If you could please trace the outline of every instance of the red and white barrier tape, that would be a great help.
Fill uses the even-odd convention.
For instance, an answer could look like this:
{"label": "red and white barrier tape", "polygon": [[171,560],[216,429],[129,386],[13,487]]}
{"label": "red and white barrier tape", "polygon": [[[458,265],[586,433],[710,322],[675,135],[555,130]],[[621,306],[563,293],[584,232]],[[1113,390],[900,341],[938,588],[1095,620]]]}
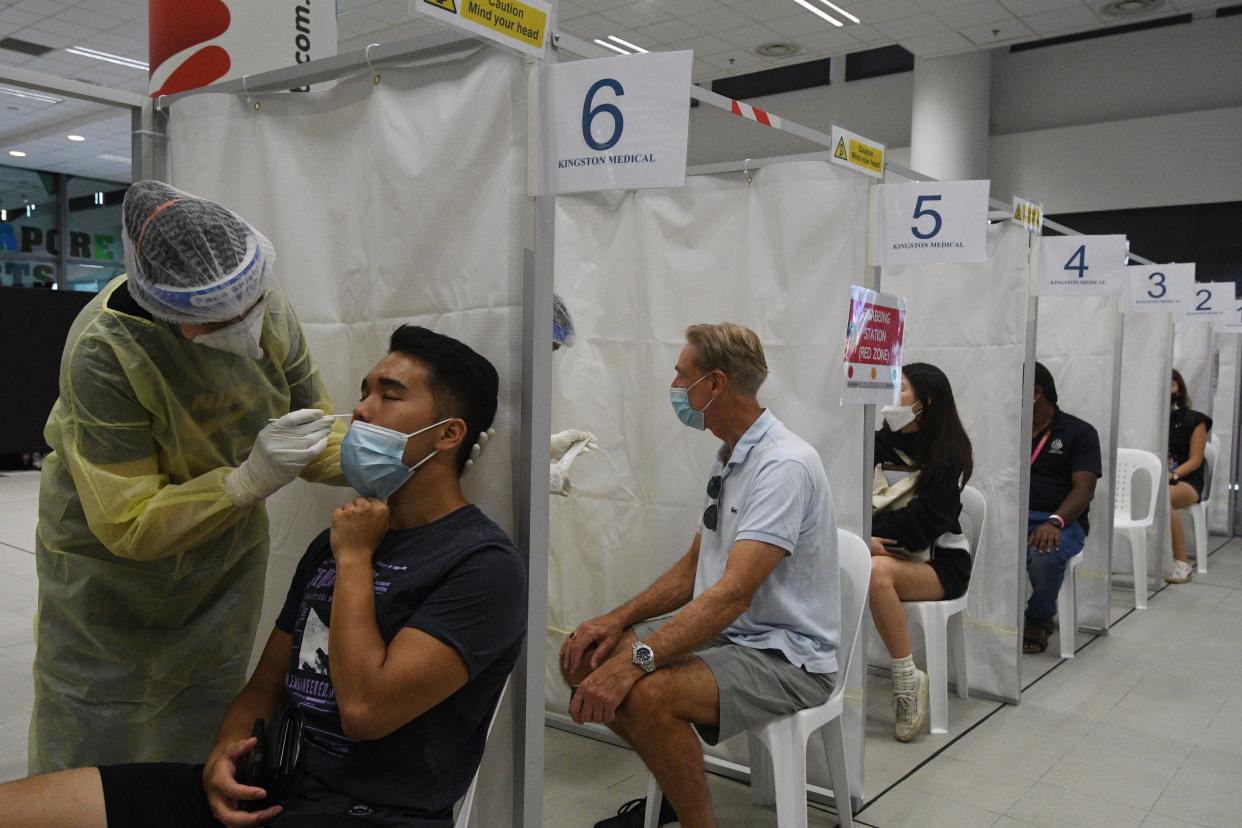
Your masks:
{"label": "red and white barrier tape", "polygon": [[763,125],[780,129],[782,128],[781,119],[777,116],[760,109],[736,100],[732,100],[731,114],[759,123]]}

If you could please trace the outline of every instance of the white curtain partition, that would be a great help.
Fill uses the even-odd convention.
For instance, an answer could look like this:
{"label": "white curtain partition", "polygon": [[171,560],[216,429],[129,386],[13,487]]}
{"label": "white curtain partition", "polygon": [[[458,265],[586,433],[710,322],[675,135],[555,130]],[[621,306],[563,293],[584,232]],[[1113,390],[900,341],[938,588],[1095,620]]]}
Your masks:
{"label": "white curtain partition", "polygon": [[1213,472],[1213,481],[1208,510],[1209,531],[1214,534],[1229,535],[1233,532],[1230,504],[1230,486],[1236,475],[1233,465],[1236,428],[1238,418],[1237,403],[1240,348],[1238,335],[1217,333],[1215,337],[1217,345],[1216,351],[1219,369],[1215,396],[1210,414],[1215,422],[1212,433],[1219,447],[1217,467]]}
{"label": "white curtain partition", "polygon": [[[575,318],[578,343],[553,355],[553,427],[593,430],[605,451],[580,457],[572,469],[573,496],[552,500],[547,657],[550,711],[565,713],[569,698],[558,672],[557,654],[564,635],[578,623],[610,609],[639,592],[687,551],[693,537],[718,439],[682,426],[672,412],[667,394],[687,324],[731,320],[753,328],[762,338],[771,372],[759,399],[793,430],[817,448],[827,470],[840,527],[860,533],[864,520],[863,409],[841,405],[841,359],[851,285],[865,278],[868,179],[821,163],[807,162],[765,167],[750,182],[741,174],[690,178],[684,189],[609,193],[557,198],[556,287]],[[861,738],[861,686],[847,697],[855,738]],[[818,747],[812,763],[812,782],[826,786],[826,764]],[[738,739],[724,753],[744,763],[745,739]],[[861,796],[861,773],[854,773],[855,796]]]}
{"label": "white curtain partition", "polygon": [[1118,297],[1040,297],[1038,305],[1037,359],[1048,368],[1056,384],[1059,408],[1093,425],[1099,435],[1103,476],[1098,482],[1089,512],[1090,530],[1084,550],[1084,561],[1077,571],[1078,626],[1106,630],[1110,622],[1110,585],[1113,513],[1114,435],[1118,401],[1116,394],[1121,363],[1119,351],[1122,319]]}
{"label": "white curtain partition", "polygon": [[[1025,575],[1023,550],[1026,507],[1020,488],[1021,463],[1026,462],[1030,437],[1022,433],[1023,368],[1026,354],[1029,233],[1006,222],[989,228],[987,261],[979,264],[950,264],[884,268],[881,281],[884,291],[908,298],[904,363],[927,362],[942,368],[950,380],[959,412],[972,442],[975,468],[970,483],[984,494],[987,504],[986,533],[974,562],[967,614],[968,675],[971,688],[1014,702],[1019,697],[1018,644],[1021,610],[1016,601]],[[872,630],[871,661],[887,667],[890,662],[877,635]],[[967,299],[970,312],[961,312]]]}
{"label": "white curtain partition", "polygon": [[[328,91],[264,96],[258,113],[237,96],[204,95],[177,102],[171,121],[173,184],[230,206],[270,237],[277,251],[276,278],[297,312],[338,411],[349,412],[362,377],[386,352],[388,335],[402,322],[418,323],[465,341],[495,363],[501,379],[496,437],[466,480],[466,495],[512,534],[515,526],[512,470],[520,427],[520,359],[524,213],[526,89],[521,59],[484,49],[467,58],[411,69],[386,68],[380,86],[372,85],[370,73],[338,83]],[[265,640],[306,543],[328,525],[331,508],[350,492],[297,483],[270,500],[272,547],[259,645]],[[489,742],[474,820],[477,825],[503,825],[511,822],[512,780],[511,704]]]}
{"label": "white curtain partition", "polygon": [[[1126,314],[1124,318],[1124,330],[1121,393],[1119,403],[1118,446],[1152,452],[1164,464],[1168,449],[1167,410],[1173,339],[1172,317],[1168,314]],[[1162,539],[1167,532],[1168,520],[1167,482],[1162,475],[1155,483],[1161,489],[1157,501],[1157,518],[1147,532],[1148,575],[1158,585],[1167,560]],[[1133,575],[1133,561],[1128,543],[1119,536],[1114,540],[1113,571]],[[1137,482],[1134,491],[1135,503],[1145,503],[1150,491],[1144,483]]]}

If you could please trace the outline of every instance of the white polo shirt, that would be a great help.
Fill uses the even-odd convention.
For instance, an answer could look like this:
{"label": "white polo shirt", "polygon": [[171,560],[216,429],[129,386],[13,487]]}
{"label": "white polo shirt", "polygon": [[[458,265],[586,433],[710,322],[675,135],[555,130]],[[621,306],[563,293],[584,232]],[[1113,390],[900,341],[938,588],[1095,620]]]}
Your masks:
{"label": "white polo shirt", "polygon": [[[745,433],[728,458],[722,445],[711,474],[723,476],[716,531],[708,530],[700,518],[700,546],[694,595],[698,596],[722,579],[731,549],[738,540],[756,540],[782,548],[788,552],[756,592],[749,608],[722,632],[730,640],[745,647],[780,650],[791,663],[813,673],[835,673],[840,635],[840,594],[835,512],[823,463],[815,449],[784,426],[770,411],[765,411]],[[713,502],[705,497],[704,510]]]}

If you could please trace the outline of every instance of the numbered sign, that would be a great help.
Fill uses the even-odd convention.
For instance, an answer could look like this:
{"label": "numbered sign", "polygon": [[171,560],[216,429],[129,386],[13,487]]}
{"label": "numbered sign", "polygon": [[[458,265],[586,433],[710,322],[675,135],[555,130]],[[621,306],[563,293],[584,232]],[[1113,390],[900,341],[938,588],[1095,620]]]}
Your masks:
{"label": "numbered sign", "polygon": [[983,262],[986,258],[986,246],[989,180],[974,181],[885,184],[879,186],[880,218],[877,239],[876,262],[882,265],[952,262]]}
{"label": "numbered sign", "polygon": [[692,51],[677,51],[578,61],[540,67],[540,162],[537,186],[539,195],[600,190],[685,186]]}
{"label": "numbered sign", "polygon": [[1127,251],[1125,236],[1119,235],[1101,236],[1073,236],[1041,237],[1039,251],[1039,272],[1035,293],[1042,296],[1082,296],[1115,295],[1122,292]]}
{"label": "numbered sign", "polygon": [[1236,290],[1233,282],[1198,282],[1193,284],[1193,290],[1188,309],[1178,321],[1189,322],[1199,322],[1222,323],[1233,319],[1236,296]]}
{"label": "numbered sign", "polygon": [[1190,309],[1193,294],[1195,265],[1191,264],[1180,265],[1130,266],[1125,269],[1125,313],[1172,313],[1181,315]]}
{"label": "numbered sign", "polygon": [[1217,323],[1217,331],[1225,333],[1242,333],[1242,300],[1235,300],[1231,305],[1224,318]]}
{"label": "numbered sign", "polygon": [[847,326],[843,367],[844,375],[842,403],[869,404],[893,404],[899,399],[906,302],[904,298],[880,293],[863,287],[851,286],[852,296]]}

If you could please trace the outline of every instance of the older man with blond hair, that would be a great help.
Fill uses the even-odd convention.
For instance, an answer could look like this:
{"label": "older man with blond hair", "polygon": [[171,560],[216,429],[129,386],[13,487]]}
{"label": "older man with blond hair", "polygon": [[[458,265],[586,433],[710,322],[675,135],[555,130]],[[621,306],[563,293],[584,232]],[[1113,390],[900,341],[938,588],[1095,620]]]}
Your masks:
{"label": "older man with blond hair", "polygon": [[[568,636],[561,650],[562,673],[573,694],[570,711],[575,722],[602,722],[629,743],[655,775],[684,828],[715,826],[699,737],[711,745],[794,711],[824,703],[833,690],[840,634],[836,522],[825,472],[817,451],[758,403],[757,392],[769,373],[762,345],[755,332],[734,323],[692,325],[686,331],[670,392],[673,409],[685,426],[709,430],[723,441],[707,483],[703,514],[686,554],[642,593],[606,614],[582,624]],[[643,805],[629,802],[618,815],[597,824],[611,828],[643,824]]]}

